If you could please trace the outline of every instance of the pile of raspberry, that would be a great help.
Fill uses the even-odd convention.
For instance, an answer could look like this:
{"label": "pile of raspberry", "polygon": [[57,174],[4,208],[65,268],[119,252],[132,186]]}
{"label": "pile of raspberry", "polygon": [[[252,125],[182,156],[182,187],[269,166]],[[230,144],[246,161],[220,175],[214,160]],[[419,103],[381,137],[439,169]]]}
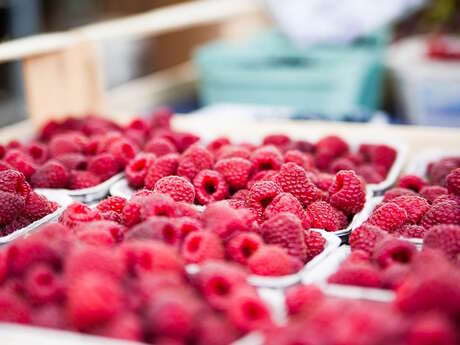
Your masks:
{"label": "pile of raspberry", "polygon": [[397,186],[385,192],[383,202],[376,207],[367,222],[391,234],[408,238],[428,238],[428,242],[432,242],[431,228],[441,224],[460,225],[460,157],[446,158],[429,165],[427,179],[414,175],[404,175],[398,181]]}
{"label": "pile of raspberry", "polygon": [[93,209],[81,203],[76,203],[68,207],[60,217],[60,222],[73,231],[78,240],[88,245],[104,247],[113,247],[125,242],[135,240],[154,240],[163,242],[180,255],[187,264],[202,264],[208,261],[231,261],[250,273],[267,276],[280,276],[292,274],[300,270],[306,263],[323,251],[326,241],[319,232],[305,229],[297,216],[287,211],[274,214],[269,220],[259,224],[254,213],[245,208],[234,208],[227,200],[209,204],[203,212],[194,205],[183,201],[175,201],[169,195],[141,189],[129,201],[120,197],[110,197],[102,201]]}
{"label": "pile of raspberry", "polygon": [[0,170],[0,236],[5,236],[34,222],[57,210],[58,204],[49,200],[45,197],[34,192],[24,176],[21,172],[12,169]]}
{"label": "pile of raspberry", "polygon": [[126,126],[121,126],[103,117],[90,116],[83,118],[69,118],[61,122],[52,121],[46,124],[37,138],[27,143],[21,143],[15,140],[4,146],[0,146],[0,169],[13,168],[23,173],[33,188],[63,188],[75,190],[91,187],[99,184],[122,171],[138,152],[152,144],[156,145],[156,149],[163,147],[157,143],[165,143],[168,148],[173,140],[182,150],[199,138],[190,134],[171,131],[169,121],[172,115],[170,109],[159,109],[150,118],[134,120]]}
{"label": "pile of raspberry", "polygon": [[198,273],[192,276],[187,275],[183,261],[173,247],[152,239],[130,239],[113,248],[90,245],[80,242],[73,231],[58,222],[42,226],[40,231],[0,249],[0,321],[81,332],[94,335],[137,341],[153,344],[216,345],[227,345],[251,331],[268,329],[274,326],[270,312],[255,289],[247,284],[247,274],[239,267],[223,262],[207,261]]}
{"label": "pile of raspberry", "polygon": [[395,301],[391,303],[382,303],[362,300],[342,299],[325,296],[319,288],[313,285],[299,285],[286,290],[286,308],[289,315],[287,324],[264,332],[264,345],[326,345],[352,344],[369,345],[394,344],[421,345],[455,345],[460,343],[460,325],[458,317],[460,310],[460,279],[459,272],[437,256],[437,265],[429,265],[425,269],[422,260],[432,259],[424,252],[425,258],[414,264],[414,272],[397,291]]}

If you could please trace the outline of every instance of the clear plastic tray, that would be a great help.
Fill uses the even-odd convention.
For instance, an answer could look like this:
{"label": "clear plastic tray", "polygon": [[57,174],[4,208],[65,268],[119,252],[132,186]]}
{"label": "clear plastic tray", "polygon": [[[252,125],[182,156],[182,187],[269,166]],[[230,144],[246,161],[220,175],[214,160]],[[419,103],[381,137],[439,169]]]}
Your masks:
{"label": "clear plastic tray", "polygon": [[111,186],[123,177],[125,173],[121,172],[112,177],[97,185],[92,187],[81,189],[74,190],[64,189],[55,189],[41,188],[35,189],[36,192],[41,194],[47,196],[55,191],[59,191],[60,193],[64,193],[70,196],[73,200],[88,203],[104,198],[109,192]]}
{"label": "clear plastic tray", "polygon": [[[73,200],[67,194],[63,193],[58,190],[54,190],[44,195],[50,200],[56,202],[60,205],[57,210],[36,221],[21,229],[19,229],[10,234],[6,236],[0,237],[0,244],[5,244],[13,241],[32,232],[42,225],[50,222],[58,218],[67,206],[71,204]],[[37,190],[35,191],[40,194],[44,194]]]}

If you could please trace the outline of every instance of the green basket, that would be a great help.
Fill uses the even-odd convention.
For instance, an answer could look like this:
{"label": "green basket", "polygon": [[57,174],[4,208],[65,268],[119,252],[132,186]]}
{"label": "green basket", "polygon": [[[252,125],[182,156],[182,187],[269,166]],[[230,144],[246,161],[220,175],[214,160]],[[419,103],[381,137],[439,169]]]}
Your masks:
{"label": "green basket", "polygon": [[300,49],[291,44],[283,35],[275,31],[270,31],[248,42],[237,46],[222,42],[211,43],[200,49],[194,54],[194,61],[200,75],[200,98],[204,105],[216,103],[244,103],[290,107],[299,112],[320,114],[332,119],[341,119],[344,115],[359,109],[374,110],[378,107],[380,99],[383,69],[382,65],[384,49],[387,43],[387,36],[384,31],[359,40],[350,45],[318,46],[305,50]]}

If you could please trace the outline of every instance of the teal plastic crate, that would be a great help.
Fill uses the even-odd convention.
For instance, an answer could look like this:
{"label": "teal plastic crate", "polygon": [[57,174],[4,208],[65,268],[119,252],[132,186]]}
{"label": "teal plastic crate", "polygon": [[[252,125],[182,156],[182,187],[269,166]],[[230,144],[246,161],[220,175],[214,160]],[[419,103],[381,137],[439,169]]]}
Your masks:
{"label": "teal plastic crate", "polygon": [[223,42],[211,43],[198,50],[194,56],[194,61],[199,73],[200,79],[199,91],[202,104],[207,105],[215,103],[244,103],[291,107],[298,112],[320,114],[332,119],[338,119],[358,109],[375,110],[379,106],[382,83],[384,50],[387,44],[387,35],[384,31],[359,40],[350,45],[316,46],[306,50],[300,49],[290,43],[283,35],[276,31],[270,31],[243,44],[235,45]]}

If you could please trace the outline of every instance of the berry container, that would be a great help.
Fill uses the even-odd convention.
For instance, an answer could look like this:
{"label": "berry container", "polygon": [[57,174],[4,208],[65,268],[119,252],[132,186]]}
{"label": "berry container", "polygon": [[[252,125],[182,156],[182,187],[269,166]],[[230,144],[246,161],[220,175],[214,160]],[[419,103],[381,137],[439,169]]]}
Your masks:
{"label": "berry container", "polygon": [[57,210],[34,222],[23,228],[17,230],[6,236],[0,237],[0,244],[6,244],[13,241],[34,231],[42,225],[53,221],[57,219],[65,209],[69,205],[73,202],[72,198],[66,194],[60,192],[56,190],[52,190],[45,194],[38,190],[37,189],[37,193],[41,194],[47,197],[48,200],[56,202],[60,205]]}
{"label": "berry container", "polygon": [[34,190],[43,195],[47,196],[57,191],[63,194],[70,196],[74,201],[78,201],[88,203],[102,199],[108,195],[111,186],[123,177],[125,173],[121,172],[111,177],[98,185],[87,188],[74,190],[64,189],[59,189],[39,188]]}
{"label": "berry container", "polygon": [[427,150],[423,151],[418,154],[410,160],[405,171],[406,173],[424,177],[426,177],[427,168],[430,163],[438,161],[443,158],[451,156],[460,156],[460,150],[447,150],[439,148],[434,148]]}
{"label": "berry container", "polygon": [[361,287],[348,285],[331,284],[327,282],[328,278],[335,272],[336,272],[341,264],[348,256],[351,252],[351,248],[348,246],[341,246],[313,269],[302,279],[302,283],[307,284],[317,284],[328,295],[341,298],[360,299],[381,302],[390,302],[394,300],[395,296],[394,291],[382,289]]}

